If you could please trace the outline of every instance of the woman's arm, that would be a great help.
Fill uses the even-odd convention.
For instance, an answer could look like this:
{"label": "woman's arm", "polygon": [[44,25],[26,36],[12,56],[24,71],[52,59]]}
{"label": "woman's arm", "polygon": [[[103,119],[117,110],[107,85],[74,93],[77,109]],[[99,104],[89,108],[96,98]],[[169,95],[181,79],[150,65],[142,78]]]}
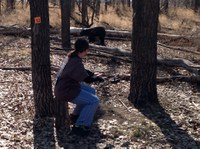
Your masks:
{"label": "woman's arm", "polygon": [[88,83],[92,83],[98,81],[99,82],[103,82],[104,80],[104,79],[100,77],[95,75],[94,73],[89,70],[86,70],[89,76],[84,79],[84,82]]}

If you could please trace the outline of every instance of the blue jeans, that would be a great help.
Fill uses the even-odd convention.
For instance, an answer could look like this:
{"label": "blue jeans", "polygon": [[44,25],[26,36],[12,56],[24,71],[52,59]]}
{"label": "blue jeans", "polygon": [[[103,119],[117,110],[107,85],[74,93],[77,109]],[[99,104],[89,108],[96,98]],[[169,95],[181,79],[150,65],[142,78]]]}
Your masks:
{"label": "blue jeans", "polygon": [[94,116],[99,105],[99,98],[95,95],[96,93],[95,89],[88,85],[84,83],[81,83],[81,91],[79,95],[73,100],[72,99],[72,103],[76,104],[76,106],[72,114],[79,115],[79,117],[76,122],[76,125],[83,125],[89,127],[90,127],[93,121]]}

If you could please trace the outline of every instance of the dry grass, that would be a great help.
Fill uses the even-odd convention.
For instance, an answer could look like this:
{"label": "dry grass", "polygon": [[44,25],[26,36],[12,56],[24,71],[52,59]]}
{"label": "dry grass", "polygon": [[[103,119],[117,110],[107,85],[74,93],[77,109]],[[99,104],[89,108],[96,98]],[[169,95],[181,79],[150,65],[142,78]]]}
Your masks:
{"label": "dry grass", "polygon": [[[124,11],[120,9],[120,10],[119,9],[117,14],[116,11],[113,9],[111,8],[110,7],[106,13],[102,13],[100,17],[100,22],[106,22],[110,25],[117,28],[131,30],[132,28],[132,11],[129,9],[128,8],[124,10]],[[120,12],[120,15],[119,13]]]}
{"label": "dry grass", "polygon": [[29,21],[30,23],[30,13],[29,8],[21,8],[21,6],[16,6],[16,11],[15,9],[12,13],[8,14],[4,12],[2,15],[1,17],[0,15],[0,24],[5,25],[12,25],[17,24],[21,26],[26,26],[30,24]]}
{"label": "dry grass", "polygon": [[49,9],[49,13],[50,19],[49,20],[51,25],[55,27],[60,27],[61,25],[61,13],[59,7],[55,7],[57,8],[51,8]]}
{"label": "dry grass", "polygon": [[[191,10],[177,8],[169,11],[169,15],[160,15],[159,19],[161,26],[161,27],[168,28],[179,31],[185,30],[195,32],[198,28],[198,23],[200,23],[200,16],[196,14]],[[107,12],[106,13],[102,11],[99,18],[99,22],[94,22],[97,24],[103,22],[105,22],[111,26],[115,28],[129,30],[133,29],[132,28],[132,12],[130,8],[124,8],[121,6],[118,8],[112,9],[114,8],[109,7]],[[3,13],[3,14],[0,18],[0,24],[5,25],[12,25],[17,24],[21,26],[29,26],[30,22],[30,14],[29,7],[21,9],[21,5],[18,5],[16,10],[11,13],[12,14],[7,14]],[[49,11],[50,17],[50,24],[55,27],[60,27],[61,21],[61,16],[59,7],[50,7]],[[73,22],[71,24],[73,27]],[[102,7],[104,10],[103,6]]]}
{"label": "dry grass", "polygon": [[177,8],[174,12],[175,16],[176,16],[181,19],[187,19],[191,21],[200,22],[200,16],[194,13],[194,11],[190,9],[185,9]]}
{"label": "dry grass", "polygon": [[168,16],[164,15],[160,15],[159,20],[161,24],[162,27],[169,28],[174,30],[181,31],[185,30],[186,31],[190,31],[194,32],[197,31],[198,27],[198,23],[200,23],[200,16],[196,14],[191,10],[187,9],[175,8],[177,9],[170,10]]}

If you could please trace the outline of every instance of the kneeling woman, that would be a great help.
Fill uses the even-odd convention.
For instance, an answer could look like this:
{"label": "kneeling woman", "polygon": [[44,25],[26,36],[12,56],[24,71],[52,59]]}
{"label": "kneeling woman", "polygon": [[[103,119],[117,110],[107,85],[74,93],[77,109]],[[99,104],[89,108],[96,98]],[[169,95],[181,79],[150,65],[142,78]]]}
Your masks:
{"label": "kneeling woman", "polygon": [[82,60],[82,58],[86,56],[89,49],[89,45],[87,41],[85,39],[79,38],[75,43],[75,50],[68,55],[63,64],[61,67],[60,71],[58,72],[57,81],[55,87],[55,95],[57,100],[65,100],[65,101],[74,103],[76,106],[73,112],[70,116],[71,118],[74,122],[75,123],[71,131],[78,135],[84,136],[88,135],[95,113],[99,105],[99,100],[95,93],[95,89],[88,85],[82,82],[90,83],[95,81],[95,78],[88,74],[86,69],[84,67]]}

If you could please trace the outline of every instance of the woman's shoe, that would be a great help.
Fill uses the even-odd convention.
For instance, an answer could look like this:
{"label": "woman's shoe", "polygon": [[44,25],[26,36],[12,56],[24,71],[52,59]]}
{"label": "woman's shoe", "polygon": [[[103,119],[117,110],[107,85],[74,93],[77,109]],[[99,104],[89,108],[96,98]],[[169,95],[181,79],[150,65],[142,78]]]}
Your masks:
{"label": "woman's shoe", "polygon": [[79,115],[70,114],[69,116],[70,120],[70,124],[73,125],[75,124],[79,116]]}
{"label": "woman's shoe", "polygon": [[83,126],[78,126],[74,125],[72,128],[72,133],[76,134],[76,135],[84,137],[88,136],[90,132],[90,128],[86,126],[81,125]]}

